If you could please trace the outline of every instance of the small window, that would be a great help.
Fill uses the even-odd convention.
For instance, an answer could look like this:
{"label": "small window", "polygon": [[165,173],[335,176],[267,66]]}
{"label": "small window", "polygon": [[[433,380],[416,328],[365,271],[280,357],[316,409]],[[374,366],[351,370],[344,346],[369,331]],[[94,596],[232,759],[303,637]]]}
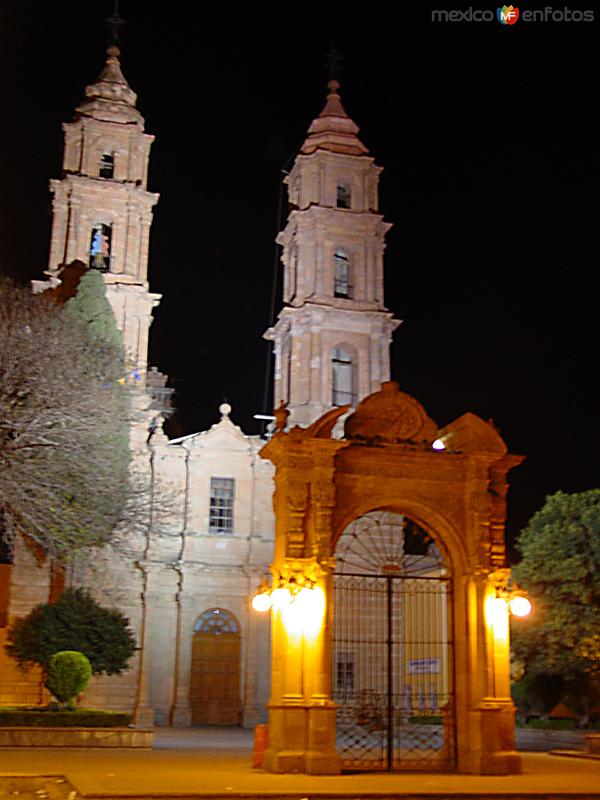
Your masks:
{"label": "small window", "polygon": [[346,184],[340,183],[337,185],[337,189],[336,204],[338,208],[349,209],[351,208],[351,195],[349,187]]}
{"label": "small window", "polygon": [[332,406],[355,405],[354,380],[354,367],[351,355],[340,348],[335,348],[333,352],[332,365]]}
{"label": "small window", "polygon": [[233,533],[233,513],[234,491],[234,479],[228,478],[221,478],[211,477],[210,492],[209,525],[209,533],[228,534]]}
{"label": "small window", "polygon": [[99,171],[99,175],[101,178],[112,179],[114,175],[114,154],[104,153],[100,160]]}
{"label": "small window", "polygon": [[354,654],[350,652],[341,652],[337,654],[334,681],[334,689],[336,694],[348,695],[354,691]]}
{"label": "small window", "polygon": [[92,230],[89,255],[89,268],[93,269],[97,269],[103,272],[109,271],[110,267],[111,249],[112,229],[110,225],[106,225],[101,223],[97,223]]}
{"label": "small window", "polygon": [[337,297],[350,297],[350,264],[347,255],[341,251],[336,251],[334,258],[335,269],[334,286],[334,295]]}

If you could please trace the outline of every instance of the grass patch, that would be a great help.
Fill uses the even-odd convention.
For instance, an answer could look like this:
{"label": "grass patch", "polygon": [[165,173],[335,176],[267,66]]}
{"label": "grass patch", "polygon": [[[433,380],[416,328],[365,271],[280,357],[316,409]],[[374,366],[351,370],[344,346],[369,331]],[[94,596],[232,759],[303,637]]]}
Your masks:
{"label": "grass patch", "polygon": [[418,725],[441,725],[443,721],[442,715],[416,715],[409,718],[409,724]]}
{"label": "grass patch", "polygon": [[558,730],[573,730],[577,729],[577,720],[565,718],[551,719],[538,719],[534,718],[527,721],[526,723],[518,722],[517,727],[525,729]]}
{"label": "grass patch", "polygon": [[131,715],[123,712],[78,708],[74,710],[56,710],[43,707],[0,707],[0,726],[20,727],[127,727],[131,722]]}

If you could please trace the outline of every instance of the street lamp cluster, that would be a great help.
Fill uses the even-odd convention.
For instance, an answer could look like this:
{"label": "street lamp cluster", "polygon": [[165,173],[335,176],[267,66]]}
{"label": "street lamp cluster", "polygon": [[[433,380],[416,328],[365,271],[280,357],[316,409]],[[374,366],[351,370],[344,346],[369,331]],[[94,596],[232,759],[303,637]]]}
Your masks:
{"label": "street lamp cluster", "polygon": [[263,580],[259,586],[252,600],[252,606],[256,611],[264,612],[272,608],[277,609],[282,609],[297,602],[309,601],[315,589],[315,581],[303,575],[286,578],[280,578],[275,586],[270,586]]}

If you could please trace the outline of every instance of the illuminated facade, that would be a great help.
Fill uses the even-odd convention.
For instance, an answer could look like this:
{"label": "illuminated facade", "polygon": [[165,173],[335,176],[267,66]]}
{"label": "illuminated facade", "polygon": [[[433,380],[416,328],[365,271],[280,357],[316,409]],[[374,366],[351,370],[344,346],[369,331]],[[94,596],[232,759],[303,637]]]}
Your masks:
{"label": "illuminated facade", "polygon": [[[64,178],[52,182],[54,209],[48,278],[34,288],[65,287],[72,267],[101,270],[137,383],[131,439],[135,469],[176,497],[166,516],[148,529],[129,532],[123,547],[104,550],[94,563],[73,568],[67,578],[71,584],[91,586],[100,600],[120,607],[130,619],[141,647],[131,670],[120,677],[93,678],[84,703],[133,711],[137,724],[254,724],[269,718],[268,770],[331,773],[342,769],[431,768],[502,774],[519,770],[509,686],[506,613],[493,598],[503,582],[506,474],[516,460],[490,425],[468,414],[440,431],[418,403],[390,384],[389,343],[398,323],[384,305],[383,256],[388,225],[378,211],[379,171],[341,104],[337,82],[331,81],[324,109],[312,123],[286,182],[292,210],[281,234],[285,305],[265,337],[274,342],[277,432],[269,442],[243,433],[233,422],[228,404],[220,406],[220,419],[209,430],[168,441],[148,386],[147,351],[151,312],[161,297],[150,292],[147,280],[149,228],[157,196],[146,189],[151,142],[120,66],[118,48],[110,47],[104,69],[65,128]],[[11,593],[2,595],[6,623],[56,594],[55,571],[20,540],[10,570]],[[22,676],[0,647],[0,703],[34,703],[42,697],[37,673]],[[294,602],[274,604],[271,619],[250,609],[250,597],[271,567],[275,589],[295,588]],[[445,451],[431,448],[435,438],[443,439]]]}
{"label": "illuminated facade", "polygon": [[[507,774],[520,771],[520,760],[515,750],[513,705],[510,695],[508,628],[508,606],[497,595],[506,585],[504,538],[506,475],[522,458],[510,455],[494,427],[469,413],[440,430],[416,401],[390,382],[361,402],[345,422],[345,439],[331,438],[342,408],[330,411],[306,429],[285,430],[282,415],[279,430],[261,452],[275,464],[276,529],[273,586],[310,586],[320,600],[314,608],[305,607],[302,594],[286,606],[273,601],[273,666],[266,765],[270,771],[330,774],[345,768],[455,769],[470,774]],[[352,670],[345,673],[341,654],[352,655]],[[440,438],[446,449],[437,451],[431,445]],[[364,548],[366,532],[372,545]]]}

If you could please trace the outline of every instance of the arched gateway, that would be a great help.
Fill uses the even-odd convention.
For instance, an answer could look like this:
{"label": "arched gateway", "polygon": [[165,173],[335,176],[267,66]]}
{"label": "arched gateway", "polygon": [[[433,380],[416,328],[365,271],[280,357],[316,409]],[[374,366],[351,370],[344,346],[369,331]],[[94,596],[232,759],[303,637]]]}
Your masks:
{"label": "arched gateway", "polygon": [[[308,428],[285,431],[287,416],[284,407],[277,411],[278,431],[262,451],[276,466],[276,532],[273,586],[290,592],[273,596],[271,694],[269,706],[269,747],[265,755],[266,768],[275,772],[337,773],[342,769],[454,769],[465,773],[506,774],[520,771],[520,761],[514,746],[514,708],[510,697],[507,611],[492,601],[506,585],[504,530],[507,472],[522,459],[511,455],[493,426],[468,413],[440,431],[417,402],[390,381],[364,400],[345,423],[345,439],[332,439],[333,426],[348,407],[332,410]],[[274,600],[292,595],[287,605]],[[440,439],[443,449],[432,447]]]}
{"label": "arched gateway", "polygon": [[439,549],[429,534],[407,516],[391,511],[375,511],[362,516],[348,526],[336,543],[333,604],[334,611],[332,677],[333,698],[337,705],[336,744],[344,769],[447,769],[454,766],[454,702],[451,574]]}

